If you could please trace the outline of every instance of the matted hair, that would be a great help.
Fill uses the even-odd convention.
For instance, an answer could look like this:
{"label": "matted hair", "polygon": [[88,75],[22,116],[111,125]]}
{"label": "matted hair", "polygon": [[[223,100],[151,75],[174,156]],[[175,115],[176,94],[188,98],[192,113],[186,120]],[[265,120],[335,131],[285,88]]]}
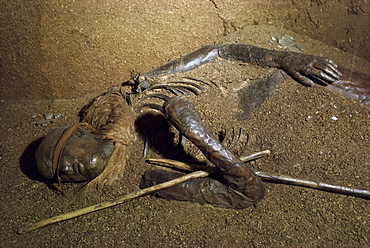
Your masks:
{"label": "matted hair", "polygon": [[94,189],[100,190],[106,185],[110,185],[118,179],[122,178],[124,171],[126,162],[129,156],[129,152],[128,147],[136,140],[135,129],[135,114],[132,108],[127,104],[125,92],[122,92],[122,87],[114,86],[105,94],[96,98],[82,113],[82,122],[86,122],[94,129],[97,134],[103,135],[103,137],[113,141],[115,148],[105,168],[102,173],[90,182],[87,185],[85,190],[90,191]]}

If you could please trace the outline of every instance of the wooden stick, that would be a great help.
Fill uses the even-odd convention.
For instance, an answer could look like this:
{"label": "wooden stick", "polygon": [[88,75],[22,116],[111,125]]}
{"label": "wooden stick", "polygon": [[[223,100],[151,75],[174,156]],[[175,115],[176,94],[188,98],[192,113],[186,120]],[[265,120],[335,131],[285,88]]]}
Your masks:
{"label": "wooden stick", "polygon": [[[350,187],[339,186],[315,181],[296,178],[288,177],[289,176],[276,175],[269,173],[259,171],[255,171],[255,174],[259,176],[263,180],[276,183],[281,183],[299,186],[303,187],[312,188],[324,191],[331,192],[353,196],[370,200],[370,191],[366,190],[349,188]],[[183,170],[193,171],[195,167],[197,169],[202,169],[207,171],[211,173],[215,172],[214,167],[212,167],[201,165],[191,165],[177,161],[173,160],[165,159],[149,159],[148,162],[162,166],[180,169]],[[242,161],[250,160],[267,153],[264,151],[262,152],[253,154],[249,156],[241,158]]]}
{"label": "wooden stick", "polygon": [[293,185],[310,188],[316,189],[324,191],[331,192],[348,195],[370,200],[370,191],[361,189],[355,189],[343,186],[334,185],[315,181],[296,178],[292,178],[287,176],[277,175],[271,175],[273,174],[257,171],[254,173],[263,179],[263,180],[272,182],[277,183],[281,183]]}
{"label": "wooden stick", "polygon": [[18,234],[21,234],[27,232],[55,223],[70,219],[89,213],[114,206],[122,203],[129,200],[152,193],[163,189],[168,188],[180,183],[196,178],[205,177],[209,175],[209,173],[204,171],[197,171],[192,173],[191,173],[175,179],[156,185],[140,190],[130,193],[110,201],[108,201],[91,206],[78,210],[68,213],[59,215],[36,223],[25,226],[18,230]]}
{"label": "wooden stick", "polygon": [[254,153],[250,155],[241,157],[239,158],[244,162],[246,162],[257,159],[270,154],[271,153],[270,150],[265,150],[263,151]]}
{"label": "wooden stick", "polygon": [[[208,172],[213,173],[218,170],[216,169],[218,168],[205,165],[195,164],[190,164],[182,162],[176,160],[166,159],[155,159],[151,158],[153,159],[148,159],[147,162],[161,166],[162,166],[170,168],[174,168],[187,171],[203,170]],[[245,162],[260,158],[266,155],[270,155],[270,150],[265,150],[263,151],[254,153],[250,155],[241,157],[240,159],[244,162]]]}
{"label": "wooden stick", "polygon": [[[55,223],[70,219],[86,214],[113,206],[118,205],[126,201],[148,194],[167,188],[171,187],[177,184],[187,181],[191,179],[204,177],[208,176],[211,172],[201,171],[197,171],[178,178],[147,188],[130,193],[118,198],[91,206],[78,210],[69,213],[63,214],[32,224],[23,227],[17,232],[20,234],[27,232]],[[271,152],[267,150],[245,157],[245,159],[251,160],[265,155]],[[172,164],[178,164],[185,167],[188,166],[186,170],[193,170],[186,164],[178,161],[172,160],[166,160],[171,162],[167,164],[167,168]],[[209,167],[203,167],[206,169],[213,168]]]}
{"label": "wooden stick", "polygon": [[[127,194],[123,196],[110,201],[108,201],[68,213],[56,216],[39,222],[22,227],[18,232],[20,234],[27,232],[55,223],[74,218],[86,214],[120,204],[126,201],[142,196],[167,188],[168,188],[191,179],[205,177],[212,173],[217,169],[213,167],[203,166],[208,171],[197,171],[169,181]],[[366,199],[370,199],[370,191],[365,190],[355,189],[312,181],[269,174],[261,172],[254,172],[264,180],[275,182],[284,183],[327,191],[350,195]],[[156,164],[168,167],[177,168],[185,170],[191,170],[195,169],[191,165],[174,160],[164,159],[148,159],[150,163]],[[250,160],[258,158],[269,153],[270,152],[267,150],[242,158],[242,161]]]}

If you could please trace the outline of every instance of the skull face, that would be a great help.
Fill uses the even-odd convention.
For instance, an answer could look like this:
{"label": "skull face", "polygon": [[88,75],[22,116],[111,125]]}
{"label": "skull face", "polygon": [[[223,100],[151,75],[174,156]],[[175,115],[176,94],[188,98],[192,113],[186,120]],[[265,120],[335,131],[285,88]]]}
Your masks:
{"label": "skull face", "polygon": [[53,130],[45,136],[38,149],[36,156],[37,168],[41,175],[50,180],[55,180],[58,176],[61,182],[79,182],[93,179],[101,173],[104,169],[114,149],[114,143],[110,140],[104,139],[99,135],[95,135],[90,133],[81,127],[76,130],[64,145],[57,167],[57,171],[54,171],[52,162],[54,149],[58,141],[67,127],[62,127]]}

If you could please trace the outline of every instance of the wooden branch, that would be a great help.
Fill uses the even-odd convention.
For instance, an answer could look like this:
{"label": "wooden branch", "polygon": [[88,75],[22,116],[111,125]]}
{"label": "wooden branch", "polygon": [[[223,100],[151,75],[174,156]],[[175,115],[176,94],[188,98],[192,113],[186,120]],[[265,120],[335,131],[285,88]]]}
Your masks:
{"label": "wooden branch", "polygon": [[[20,234],[34,230],[51,224],[74,218],[86,214],[121,204],[126,201],[158,191],[163,189],[168,188],[191,179],[205,177],[217,170],[215,167],[203,166],[206,171],[197,171],[169,181],[127,194],[118,198],[68,213],[59,215],[39,222],[22,227],[18,232]],[[332,192],[354,196],[366,199],[370,199],[370,191],[357,189],[354,189],[341,186],[332,185],[319,182],[294,178],[283,176],[269,174],[262,172],[254,172],[264,180],[274,182],[289,184],[311,188]],[[174,160],[164,159],[149,159],[148,162],[163,166],[185,170],[194,170],[194,167],[188,164]],[[242,158],[242,161],[252,160],[270,153],[267,149],[266,151],[259,152]],[[199,168],[199,165],[194,166]]]}
{"label": "wooden branch", "polygon": [[111,207],[132,199],[152,193],[163,189],[168,188],[191,179],[209,176],[209,173],[204,171],[197,171],[192,173],[191,173],[175,179],[156,185],[140,190],[130,193],[116,199],[91,206],[78,210],[68,213],[59,215],[36,223],[25,226],[18,230],[18,234],[21,234],[27,232],[55,223],[70,219],[86,214],[103,209]]}
{"label": "wooden branch", "polygon": [[241,157],[240,158],[244,163],[253,160],[257,159],[270,154],[271,153],[270,150],[265,150],[263,151],[254,153],[250,155]]}
{"label": "wooden branch", "polygon": [[[213,173],[217,171],[217,168],[213,166],[202,165],[198,164],[191,164],[169,159],[148,159],[147,162],[161,166],[165,167],[178,169],[186,171],[190,171],[201,170]],[[270,154],[270,150],[265,150],[263,151],[254,153],[250,155],[241,157],[240,159],[244,162],[246,162],[257,159]]]}
{"label": "wooden branch", "polygon": [[370,200],[370,191],[361,189],[355,189],[343,186],[334,185],[315,181],[302,179],[279,175],[273,175],[270,173],[268,173],[257,171],[254,172],[265,181],[269,181],[270,182],[287,184],[310,188],[316,189],[324,191],[331,192],[348,195]]}
{"label": "wooden branch", "polygon": [[[361,189],[355,189],[347,187],[329,184],[315,181],[296,178],[280,175],[276,175],[269,173],[259,171],[255,171],[255,174],[259,176],[262,180],[276,183],[280,183],[294,185],[303,187],[312,188],[324,191],[331,192],[353,196],[369,200],[370,198],[370,191]],[[183,170],[192,171],[195,169],[201,169],[212,173],[216,171],[214,167],[212,167],[201,165],[193,165],[173,160],[165,159],[148,159],[148,162],[154,164],[162,166],[167,167],[175,168]],[[269,153],[267,151],[256,153],[246,157],[240,158],[244,163],[248,160],[254,159]]]}

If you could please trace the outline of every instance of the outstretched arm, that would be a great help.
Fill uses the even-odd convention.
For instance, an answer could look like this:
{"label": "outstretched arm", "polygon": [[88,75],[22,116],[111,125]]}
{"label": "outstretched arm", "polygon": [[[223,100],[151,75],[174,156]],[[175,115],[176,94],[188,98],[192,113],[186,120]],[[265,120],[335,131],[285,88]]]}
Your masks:
{"label": "outstretched arm", "polygon": [[207,45],[193,52],[143,74],[139,75],[139,81],[143,82],[147,79],[178,73],[190,71],[204,64],[214,60],[218,57],[228,60],[236,60],[248,63],[252,63],[264,66],[280,68],[299,82],[305,85],[313,85],[312,77],[317,78],[326,82],[330,83],[339,79],[341,74],[336,65],[330,60],[323,58],[305,54],[292,52],[271,50],[244,44],[218,44],[216,45]]}

